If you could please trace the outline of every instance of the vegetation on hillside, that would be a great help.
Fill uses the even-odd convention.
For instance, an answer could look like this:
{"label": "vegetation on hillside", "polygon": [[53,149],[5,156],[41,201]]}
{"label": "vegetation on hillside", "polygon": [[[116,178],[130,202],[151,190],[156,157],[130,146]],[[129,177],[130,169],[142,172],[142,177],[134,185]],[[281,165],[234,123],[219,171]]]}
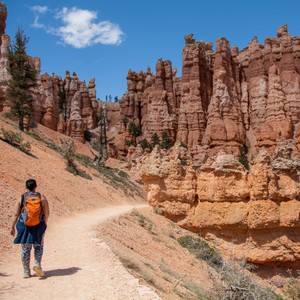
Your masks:
{"label": "vegetation on hillside", "polygon": [[[106,225],[104,233],[109,237],[113,237],[114,233],[118,235],[112,243],[113,249],[129,272],[156,291],[164,299],[237,300],[284,300],[298,299],[297,280],[290,281],[288,295],[286,291],[282,296],[276,294],[269,288],[263,285],[254,274],[251,274],[252,266],[242,261],[225,260],[217,250],[212,247],[204,240],[178,226],[170,221],[165,220],[163,225],[156,219],[164,217],[158,216],[154,218],[151,214],[142,212],[134,209],[131,214],[113,221],[110,230]],[[204,284],[198,273],[199,268],[208,275],[211,281]],[[180,247],[187,249],[195,259],[188,255],[183,253]],[[128,231],[133,232],[128,239]],[[146,248],[140,245],[147,245]],[[166,223],[170,224],[166,228]],[[144,229],[144,234],[140,231]],[[184,266],[188,268],[187,272]]]}
{"label": "vegetation on hillside", "polygon": [[104,181],[109,184],[116,189],[122,189],[125,194],[141,193],[140,188],[131,181],[129,175],[125,171],[104,166],[104,165],[99,164],[93,159],[85,155],[80,154],[76,153],[76,147],[74,142],[72,139],[68,140],[65,139],[61,140],[61,145],[57,144],[51,140],[44,137],[36,131],[31,131],[26,133],[40,142],[41,142],[51,149],[55,150],[63,156],[66,162],[66,170],[78,176],[88,179],[92,179],[92,177],[78,166],[78,163],[94,171],[93,175],[96,177],[103,177]]}
{"label": "vegetation on hillside", "polygon": [[33,155],[30,153],[31,147],[31,146],[29,142],[23,142],[23,138],[21,134],[22,133],[12,131],[10,130],[6,130],[3,128],[1,128],[2,137],[1,135],[0,138],[0,139],[17,148],[23,152],[29,155]]}

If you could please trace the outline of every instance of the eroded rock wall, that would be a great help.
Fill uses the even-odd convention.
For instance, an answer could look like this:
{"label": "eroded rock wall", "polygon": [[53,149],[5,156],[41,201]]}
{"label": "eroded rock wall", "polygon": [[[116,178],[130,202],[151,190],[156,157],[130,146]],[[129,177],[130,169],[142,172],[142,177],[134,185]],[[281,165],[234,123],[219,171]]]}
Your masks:
{"label": "eroded rock wall", "polygon": [[272,157],[264,148],[260,150],[249,172],[243,166],[234,155],[223,152],[209,158],[200,168],[194,168],[192,160],[185,149],[176,144],[168,153],[157,148],[142,159],[140,175],[148,192],[148,201],[152,206],[160,208],[165,216],[176,222],[181,226],[197,233],[201,236],[210,241],[229,257],[234,257],[258,264],[270,264],[275,263],[291,267],[298,268],[300,261],[300,182],[300,161],[298,156],[293,156],[295,149],[288,146],[280,147]]}
{"label": "eroded rock wall", "polygon": [[238,155],[241,147],[249,151],[249,156],[254,155],[260,147],[266,147],[271,156],[277,147],[290,140],[297,141],[300,116],[300,79],[299,75],[300,43],[300,38],[290,36],[286,24],[277,30],[277,38],[266,38],[265,43],[260,45],[256,37],[250,42],[248,47],[240,51],[236,46],[231,48],[229,42],[225,38],[217,39],[215,52],[212,48],[212,43],[198,42],[194,39],[192,34],[185,36],[185,46],[182,53],[182,76],[178,78],[170,62],[160,59],[157,63],[155,76],[149,69],[146,73],[129,71],[128,78],[128,92],[120,101],[121,115],[129,120],[139,124],[143,133],[143,137],[150,141],[152,136],[155,132],[161,138],[163,131],[167,131],[172,138],[173,143],[180,142],[186,145],[200,166],[211,155],[215,155],[221,150],[228,154]]}

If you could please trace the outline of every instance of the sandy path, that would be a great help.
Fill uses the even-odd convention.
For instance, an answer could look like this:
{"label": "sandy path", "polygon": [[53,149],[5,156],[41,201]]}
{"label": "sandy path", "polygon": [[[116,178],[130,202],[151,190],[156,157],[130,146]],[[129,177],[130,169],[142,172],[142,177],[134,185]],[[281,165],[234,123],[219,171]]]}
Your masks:
{"label": "sandy path", "polygon": [[139,284],[137,279],[130,275],[122,265],[104,242],[97,238],[93,227],[109,218],[128,212],[134,207],[132,206],[117,206],[103,208],[87,214],[82,214],[77,217],[65,219],[56,224],[50,223],[45,238],[45,250],[43,260],[43,268],[45,272],[45,278],[40,278],[34,277],[27,279],[22,278],[23,273],[20,260],[20,246],[16,245],[9,259],[5,260],[0,266],[0,299],[24,299],[41,299],[45,300],[49,299],[53,300],[60,299],[82,299],[86,300],[93,299],[131,300],[140,299],[160,299],[155,293],[148,288]]}

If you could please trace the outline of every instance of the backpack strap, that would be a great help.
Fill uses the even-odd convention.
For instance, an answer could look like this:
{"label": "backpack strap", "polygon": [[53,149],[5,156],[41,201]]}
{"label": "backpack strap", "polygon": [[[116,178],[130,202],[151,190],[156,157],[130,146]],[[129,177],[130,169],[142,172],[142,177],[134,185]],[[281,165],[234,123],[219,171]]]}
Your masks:
{"label": "backpack strap", "polygon": [[24,206],[24,200],[25,198],[23,193],[21,196],[20,207],[21,212]]}

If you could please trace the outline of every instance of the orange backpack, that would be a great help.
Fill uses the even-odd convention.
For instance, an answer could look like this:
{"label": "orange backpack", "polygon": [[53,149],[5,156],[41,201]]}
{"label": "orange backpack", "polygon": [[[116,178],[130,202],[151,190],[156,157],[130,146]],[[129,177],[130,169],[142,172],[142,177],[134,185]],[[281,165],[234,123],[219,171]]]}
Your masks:
{"label": "orange backpack", "polygon": [[28,192],[22,195],[21,204],[21,212],[25,226],[34,226],[38,225],[41,221],[43,212],[42,211],[42,206],[41,193],[36,193]]}

